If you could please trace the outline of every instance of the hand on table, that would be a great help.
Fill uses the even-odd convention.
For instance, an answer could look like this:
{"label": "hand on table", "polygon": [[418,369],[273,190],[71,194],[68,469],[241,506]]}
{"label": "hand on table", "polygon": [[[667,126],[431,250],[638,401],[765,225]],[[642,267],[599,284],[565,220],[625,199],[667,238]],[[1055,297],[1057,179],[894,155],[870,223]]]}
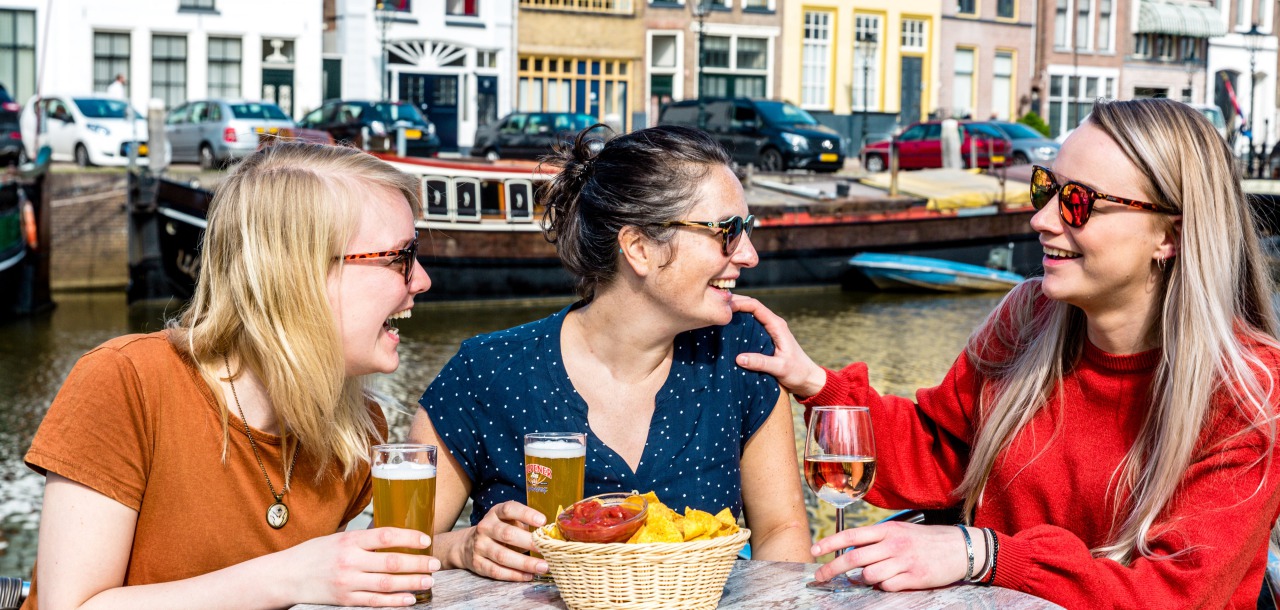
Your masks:
{"label": "hand on table", "polygon": [[740,354],[736,359],[737,364],[747,369],[772,375],[791,393],[804,399],[818,393],[826,383],[826,371],[811,360],[800,346],[783,318],[779,317],[756,299],[740,295],[732,295],[732,310],[752,314],[764,327],[774,342],[775,347],[774,356],[750,353]]}
{"label": "hand on table", "polygon": [[385,527],[344,532],[313,539],[276,554],[291,592],[287,597],[296,601],[341,606],[408,606],[416,602],[410,592],[430,589],[433,584],[432,573],[440,569],[440,563],[435,557],[394,552],[378,552],[379,549],[399,548],[424,549],[431,545],[430,537],[418,531],[406,529]]}
{"label": "hand on table", "polygon": [[[824,581],[861,566],[863,579],[869,584],[887,591],[916,590],[950,585],[964,578],[967,565],[967,554],[962,533],[957,527],[949,525],[936,526],[890,522],[844,530],[819,541],[810,551],[816,557],[842,548],[853,547],[815,572],[815,580]],[[985,540],[981,534],[973,535],[975,572],[985,563]],[[971,535],[979,530],[970,528]]]}
{"label": "hand on table", "polygon": [[477,525],[466,530],[460,554],[463,567],[476,574],[490,578],[509,581],[529,581],[534,575],[547,572],[546,560],[525,555],[523,551],[535,551],[529,527],[540,527],[545,524],[545,519],[540,512],[516,501],[507,501],[493,507]]}

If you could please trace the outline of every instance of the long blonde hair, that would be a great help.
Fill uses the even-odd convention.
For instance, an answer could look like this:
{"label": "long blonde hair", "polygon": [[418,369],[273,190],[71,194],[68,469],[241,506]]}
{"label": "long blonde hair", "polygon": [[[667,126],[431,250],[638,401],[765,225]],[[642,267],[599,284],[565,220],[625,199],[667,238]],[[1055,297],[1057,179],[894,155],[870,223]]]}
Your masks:
{"label": "long blonde hair", "polygon": [[[416,180],[370,155],[352,148],[299,144],[277,144],[250,155],[219,186],[210,207],[200,257],[200,273],[192,300],[178,319],[169,321],[174,343],[189,353],[213,388],[224,371],[223,358],[229,354],[240,370],[230,373],[233,379],[246,367],[263,383],[286,443],[291,437],[316,463],[317,477],[326,471],[330,460],[337,459],[346,478],[368,457],[370,440],[379,436],[367,404],[372,395],[365,378],[346,378],[339,325],[329,306],[326,282],[359,222],[359,210],[373,190],[386,190],[403,194],[416,215],[421,207]],[[219,392],[213,392],[222,407],[225,457],[228,409]]]}
{"label": "long blonde hair", "polygon": [[[1127,564],[1138,556],[1151,557],[1149,541],[1159,532],[1158,520],[1194,458],[1213,448],[1197,445],[1216,393],[1227,391],[1256,431],[1267,435],[1269,447],[1275,443],[1276,427],[1270,405],[1274,384],[1271,374],[1246,344],[1253,341],[1276,347],[1277,319],[1271,300],[1272,289],[1251,213],[1231,151],[1210,122],[1189,106],[1165,99],[1097,103],[1088,120],[1114,140],[1146,180],[1139,187],[1160,209],[1182,215],[1180,245],[1176,257],[1155,271],[1163,274],[1160,317],[1149,322],[1164,352],[1152,379],[1150,414],[1111,482],[1112,495],[1127,491],[1127,502],[1117,505],[1109,541],[1091,552]],[[973,515],[997,458],[1034,415],[1059,393],[1064,377],[1078,361],[1085,339],[1085,313],[1063,302],[1047,302],[1036,279],[1015,290],[970,340],[965,353],[987,380],[981,396],[981,422],[964,479],[957,490],[967,515]]]}

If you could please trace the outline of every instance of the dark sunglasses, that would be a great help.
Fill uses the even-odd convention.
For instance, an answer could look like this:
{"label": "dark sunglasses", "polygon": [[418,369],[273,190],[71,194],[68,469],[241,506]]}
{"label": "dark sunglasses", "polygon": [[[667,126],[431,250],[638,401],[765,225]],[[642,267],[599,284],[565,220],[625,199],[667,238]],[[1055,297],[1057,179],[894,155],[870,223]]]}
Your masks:
{"label": "dark sunglasses", "polygon": [[1163,211],[1156,205],[1151,203],[1121,198],[1101,193],[1085,185],[1072,181],[1060,185],[1055,175],[1045,167],[1033,166],[1030,186],[1031,202],[1036,210],[1041,210],[1056,195],[1058,196],[1060,218],[1067,224],[1075,228],[1083,227],[1088,220],[1096,201],[1103,200],[1158,213],[1171,213]]}
{"label": "dark sunglasses", "polygon": [[391,257],[388,266],[400,264],[406,286],[410,281],[412,277],[418,250],[418,237],[415,231],[415,237],[405,249],[343,255],[339,258],[344,261],[360,261],[372,259],[386,258]]}
{"label": "dark sunglasses", "polygon": [[735,252],[743,234],[750,235],[755,225],[755,215],[749,215],[744,218],[737,215],[722,221],[696,221],[682,220],[659,223],[657,226],[667,227],[680,226],[710,229],[719,233],[722,240],[722,251],[726,257]]}

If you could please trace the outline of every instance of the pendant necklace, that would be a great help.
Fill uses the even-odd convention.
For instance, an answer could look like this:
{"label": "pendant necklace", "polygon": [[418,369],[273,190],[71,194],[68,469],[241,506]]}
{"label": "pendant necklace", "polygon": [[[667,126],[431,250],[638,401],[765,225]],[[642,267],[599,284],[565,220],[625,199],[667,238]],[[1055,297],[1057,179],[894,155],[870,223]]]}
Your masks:
{"label": "pendant necklace", "polygon": [[280,493],[276,493],[274,486],[257,451],[254,438],[237,395],[231,373],[228,357],[223,353],[224,364],[227,370],[227,380],[229,384],[254,456],[266,480],[275,502],[268,509],[266,515],[266,522],[274,529],[280,529],[287,523],[289,516],[289,509],[283,502],[284,494],[288,492],[290,478],[299,452],[296,446],[289,467],[285,472],[284,485]]}

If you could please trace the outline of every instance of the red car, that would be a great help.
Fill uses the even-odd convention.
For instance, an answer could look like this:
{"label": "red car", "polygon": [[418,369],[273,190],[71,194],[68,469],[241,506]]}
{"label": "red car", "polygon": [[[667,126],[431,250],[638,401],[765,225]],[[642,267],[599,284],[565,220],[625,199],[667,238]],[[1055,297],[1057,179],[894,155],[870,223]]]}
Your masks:
{"label": "red car", "polygon": [[[941,120],[912,124],[898,136],[898,163],[900,169],[942,168],[941,129]],[[990,156],[1000,158],[994,165],[1006,165],[1009,161],[1011,144],[1005,136],[989,125],[977,122],[959,121],[960,133],[962,140],[960,150],[964,168],[972,165],[979,167],[991,167]],[[870,172],[885,171],[888,167],[890,142],[886,140],[866,145],[861,152],[865,167]],[[971,146],[974,152],[971,158]]]}

